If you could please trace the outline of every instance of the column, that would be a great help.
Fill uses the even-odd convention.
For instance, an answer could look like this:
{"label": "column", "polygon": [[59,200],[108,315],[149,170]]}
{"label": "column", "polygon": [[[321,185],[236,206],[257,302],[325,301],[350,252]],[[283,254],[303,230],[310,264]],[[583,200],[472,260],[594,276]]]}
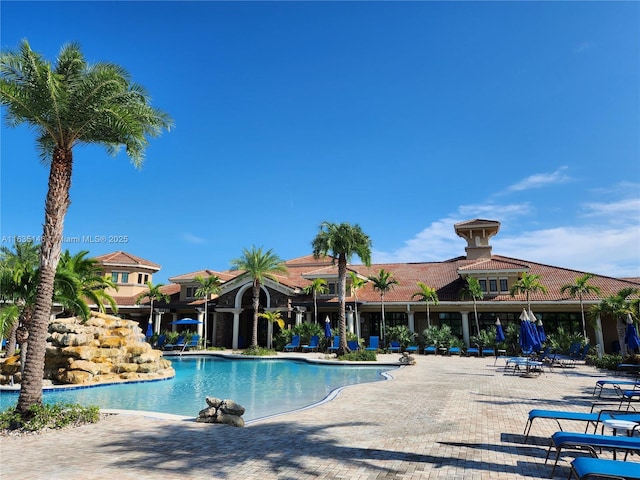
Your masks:
{"label": "column", "polygon": [[462,319],[463,340],[466,346],[469,347],[470,343],[469,326],[469,311],[461,311]]}
{"label": "column", "polygon": [[162,313],[158,312],[159,311],[154,311],[153,313],[155,329],[155,333],[159,335],[160,334],[161,326]]}
{"label": "column", "polygon": [[598,356],[601,359],[604,353],[604,341],[603,337],[601,319],[600,315],[597,315],[596,319],[595,332],[597,346]]}
{"label": "column", "polygon": [[239,326],[240,312],[242,311],[238,309],[234,309],[233,312],[233,329],[232,348],[234,349],[238,349]]}
{"label": "column", "polygon": [[197,334],[201,336],[202,339],[203,333],[203,329],[204,325],[203,322],[207,320],[204,319],[204,311],[200,310],[198,311],[197,312],[197,320],[201,322],[197,326]]}
{"label": "column", "polygon": [[272,347],[273,326],[273,322],[267,322],[267,349],[271,349]]}
{"label": "column", "polygon": [[217,330],[218,314],[215,310],[213,313],[213,317],[212,334],[211,346],[216,346]]}
{"label": "column", "polygon": [[347,311],[346,314],[347,328],[349,332],[353,334],[354,332],[354,318],[353,311]]}
{"label": "column", "polygon": [[295,310],[295,325],[300,325],[303,321],[303,315],[304,313],[298,310]]}

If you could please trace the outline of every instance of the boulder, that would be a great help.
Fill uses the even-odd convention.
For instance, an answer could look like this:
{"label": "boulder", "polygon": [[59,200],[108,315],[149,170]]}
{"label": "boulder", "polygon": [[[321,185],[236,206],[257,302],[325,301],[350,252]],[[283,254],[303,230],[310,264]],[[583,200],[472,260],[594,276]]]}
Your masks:
{"label": "boulder", "polygon": [[239,416],[243,415],[245,412],[245,408],[242,406],[231,400],[223,400],[219,408],[222,413],[229,414]]}
{"label": "boulder", "polygon": [[224,400],[213,397],[206,397],[205,402],[211,407],[218,408],[224,402],[222,401]]}
{"label": "boulder", "polygon": [[216,423],[220,423],[225,424],[236,427],[244,427],[244,421],[241,416],[233,415],[222,413],[220,413],[215,417]]}

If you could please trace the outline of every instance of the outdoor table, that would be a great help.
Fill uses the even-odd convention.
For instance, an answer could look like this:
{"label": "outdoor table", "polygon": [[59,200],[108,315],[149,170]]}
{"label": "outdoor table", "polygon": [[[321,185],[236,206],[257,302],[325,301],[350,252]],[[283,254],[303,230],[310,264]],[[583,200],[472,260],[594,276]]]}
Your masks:
{"label": "outdoor table", "polygon": [[603,430],[605,426],[606,427],[612,429],[614,437],[616,435],[618,430],[622,430],[626,431],[628,436],[632,436],[634,428],[637,428],[640,424],[639,422],[630,421],[628,420],[617,419],[613,419],[606,419],[602,421],[603,425]]}

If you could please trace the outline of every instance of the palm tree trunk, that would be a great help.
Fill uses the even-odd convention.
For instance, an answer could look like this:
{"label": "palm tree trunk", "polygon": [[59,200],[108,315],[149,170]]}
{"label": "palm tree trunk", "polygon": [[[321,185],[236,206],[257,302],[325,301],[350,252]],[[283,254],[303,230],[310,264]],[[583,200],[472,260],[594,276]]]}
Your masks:
{"label": "palm tree trunk", "polygon": [[254,311],[253,315],[253,319],[252,338],[251,347],[257,348],[258,344],[257,336],[258,328],[259,302],[260,287],[260,283],[255,279],[253,287],[253,307]]}
{"label": "palm tree trunk", "polygon": [[480,335],[479,321],[477,312],[477,308],[475,298],[474,300],[474,316],[476,327],[476,331],[477,335]]}
{"label": "palm tree trunk", "polygon": [[430,302],[426,301],[426,308],[427,324],[429,328],[431,326],[430,319],[430,314],[429,303]]}
{"label": "palm tree trunk", "polygon": [[583,302],[582,295],[580,295],[580,302],[581,312],[582,324],[583,336],[585,340],[587,339],[585,318]]}
{"label": "palm tree trunk", "polygon": [[383,350],[385,347],[385,319],[384,298],[384,294],[382,294],[381,297],[381,314],[382,312],[381,319],[381,334],[382,344]]}
{"label": "palm tree trunk", "polygon": [[9,332],[7,339],[7,348],[5,354],[7,358],[15,355],[16,345],[16,335],[17,329],[19,325],[19,321],[17,319],[13,324]]}
{"label": "palm tree trunk", "polygon": [[337,351],[338,356],[345,354],[349,351],[346,336],[346,317],[345,312],[346,308],[345,297],[346,275],[346,259],[345,255],[341,253],[338,260],[338,286],[337,286],[339,302],[339,327],[340,343],[338,353]]}
{"label": "palm tree trunk", "polygon": [[27,325],[29,336],[29,346],[26,357],[20,393],[16,410],[26,419],[30,405],[41,405],[45,354],[49,320],[51,313],[55,274],[61,253],[64,224],[64,219],[70,203],[69,194],[71,183],[72,166],[73,160],[71,150],[56,148],[53,155],[50,171],[45,209],[45,220],[40,255],[40,268],[39,281],[36,292],[35,310],[32,318]]}

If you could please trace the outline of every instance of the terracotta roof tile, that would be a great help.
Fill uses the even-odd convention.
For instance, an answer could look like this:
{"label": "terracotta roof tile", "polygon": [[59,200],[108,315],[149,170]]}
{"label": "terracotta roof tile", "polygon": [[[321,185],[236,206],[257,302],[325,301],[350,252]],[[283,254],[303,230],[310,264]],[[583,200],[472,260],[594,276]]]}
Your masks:
{"label": "terracotta roof tile", "polygon": [[157,271],[161,269],[161,266],[157,264],[123,251],[117,251],[115,252],[109,253],[94,257],[94,259],[105,265],[126,266],[140,266],[149,268]]}

